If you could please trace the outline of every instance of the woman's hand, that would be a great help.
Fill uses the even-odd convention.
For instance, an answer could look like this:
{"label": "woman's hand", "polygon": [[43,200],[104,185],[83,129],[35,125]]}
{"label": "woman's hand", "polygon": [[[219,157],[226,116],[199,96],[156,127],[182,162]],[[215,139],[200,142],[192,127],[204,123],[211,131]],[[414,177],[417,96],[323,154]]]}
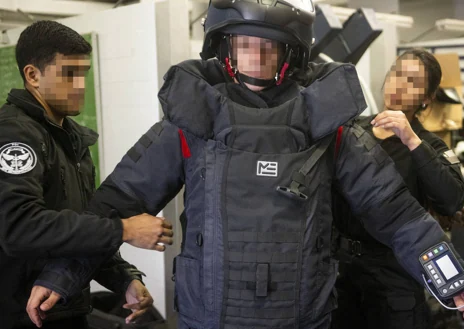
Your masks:
{"label": "woman's hand", "polygon": [[395,135],[399,137],[404,145],[408,147],[411,152],[420,145],[422,141],[415,133],[412,129],[409,122],[404,113],[400,111],[396,111],[386,110],[375,117],[370,123],[375,127],[379,127],[385,129],[389,129],[394,132]]}

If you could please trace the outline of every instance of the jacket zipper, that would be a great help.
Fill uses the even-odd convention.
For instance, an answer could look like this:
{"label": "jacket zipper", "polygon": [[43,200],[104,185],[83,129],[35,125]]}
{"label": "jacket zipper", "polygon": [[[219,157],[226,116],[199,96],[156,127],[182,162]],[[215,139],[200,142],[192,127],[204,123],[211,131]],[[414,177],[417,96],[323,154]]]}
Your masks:
{"label": "jacket zipper", "polygon": [[[76,167],[76,173],[79,187],[79,191],[81,198],[81,203],[83,212],[84,211],[86,206],[84,198],[84,196],[82,188],[82,183],[80,167],[81,165],[78,159],[78,155],[76,154],[75,153],[76,160],[76,164],[75,169]],[[49,120],[48,121],[51,125],[64,131],[68,137],[69,139],[69,133],[60,126]]]}
{"label": "jacket zipper", "polygon": [[63,168],[60,168],[60,173],[62,185],[63,193],[66,200],[68,197],[66,188],[65,177],[65,173]]}
{"label": "jacket zipper", "polygon": [[[212,268],[213,274],[213,285],[214,289],[217,289],[217,281],[216,276],[217,278],[216,263],[217,260],[216,249],[218,249],[213,247],[213,270]],[[219,207],[217,206],[218,200],[217,196],[215,196],[213,208],[214,210],[214,215],[218,214],[219,212]],[[217,223],[213,223],[213,234],[212,241],[217,241]],[[218,308],[217,302],[217,298],[214,293],[213,296],[213,308],[215,312],[216,312]],[[217,179],[216,175],[217,169],[215,165],[214,170],[214,179],[217,183]],[[216,219],[216,221],[218,217],[222,219],[219,215]]]}
{"label": "jacket zipper", "polygon": [[[81,169],[80,171],[81,164],[79,159],[80,159],[77,153],[77,149],[75,152],[74,150],[76,163],[75,167],[78,184],[79,191],[81,199],[82,212],[83,211],[84,211],[86,207],[85,199],[83,190],[82,186]],[[58,127],[63,130],[67,135],[69,139],[69,133],[61,127],[56,125]]]}
{"label": "jacket zipper", "polygon": [[81,166],[80,162],[77,162],[76,167],[76,172],[79,188],[79,190],[81,198],[82,209],[84,212],[85,208],[85,204],[84,195],[82,187],[82,182],[80,166]]}
{"label": "jacket zipper", "polygon": [[[215,195],[213,207],[214,211],[215,220],[221,220],[223,227],[224,225],[224,218],[220,208],[224,190],[221,188],[219,193]],[[216,264],[217,260],[217,248],[213,248],[213,287],[217,288],[217,268]],[[219,171],[216,164],[214,166],[214,171],[213,175],[216,186],[222,186],[219,181]],[[213,235],[213,241],[217,241],[218,233],[218,223],[214,222]],[[223,311],[219,309],[218,300],[214,293],[213,298],[214,311],[220,310],[222,314]],[[225,168],[226,164],[224,162],[224,166],[222,169],[222,175],[225,176]],[[223,238],[223,249],[227,248],[225,240]],[[217,148],[214,151],[214,157],[217,158]],[[223,272],[223,279],[225,283],[226,278]],[[223,228],[222,235],[226,228],[224,227]],[[225,293],[223,283],[223,294]],[[224,263],[224,267],[229,266]],[[225,262],[224,257],[223,258],[223,262]],[[216,148],[219,146],[216,144]]]}

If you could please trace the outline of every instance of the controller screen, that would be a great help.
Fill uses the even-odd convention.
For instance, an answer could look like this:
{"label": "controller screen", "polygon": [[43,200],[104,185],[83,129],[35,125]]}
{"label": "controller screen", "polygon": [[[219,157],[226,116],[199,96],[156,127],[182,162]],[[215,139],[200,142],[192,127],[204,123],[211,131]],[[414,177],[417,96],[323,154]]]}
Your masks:
{"label": "controller screen", "polygon": [[458,271],[447,254],[441,258],[437,260],[436,259],[436,263],[439,267],[442,273],[443,273],[447,280],[448,280],[454,277],[459,274]]}

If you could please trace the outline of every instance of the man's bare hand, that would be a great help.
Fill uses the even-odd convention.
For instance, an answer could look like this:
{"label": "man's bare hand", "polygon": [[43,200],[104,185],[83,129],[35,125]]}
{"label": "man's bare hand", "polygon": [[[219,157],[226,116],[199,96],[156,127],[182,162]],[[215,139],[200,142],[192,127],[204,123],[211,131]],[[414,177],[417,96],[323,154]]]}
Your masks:
{"label": "man's bare hand", "polygon": [[146,287],[138,280],[133,280],[129,286],[126,292],[126,299],[127,303],[122,307],[126,309],[131,309],[133,313],[125,319],[127,324],[128,324],[136,319],[146,312],[149,307],[153,304],[153,299]]}
{"label": "man's bare hand", "polygon": [[26,310],[31,320],[39,329],[42,325],[42,321],[46,318],[45,312],[53,308],[57,302],[61,299],[60,295],[50,289],[40,286],[34,286],[27,304]]}
{"label": "man's bare hand", "polygon": [[173,241],[172,237],[173,237],[172,225],[168,221],[161,217],[155,217],[148,214],[142,214],[127,219],[123,219],[123,241],[136,247],[146,249],[156,250],[162,252],[166,249],[165,245],[172,245]]}

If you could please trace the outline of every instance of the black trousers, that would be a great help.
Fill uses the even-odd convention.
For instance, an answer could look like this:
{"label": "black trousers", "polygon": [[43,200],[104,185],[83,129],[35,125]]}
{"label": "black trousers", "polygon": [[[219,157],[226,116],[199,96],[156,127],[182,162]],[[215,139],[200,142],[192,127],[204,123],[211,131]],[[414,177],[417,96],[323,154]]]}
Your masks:
{"label": "black trousers", "polygon": [[[43,323],[41,329],[89,329],[88,324],[85,316],[81,316],[77,317],[71,318],[50,322],[48,324],[47,322]],[[33,324],[30,326],[22,327],[17,329],[39,329],[34,325]]]}
{"label": "black trousers", "polygon": [[354,328],[359,329],[430,329],[429,323],[430,313],[425,298],[424,288],[415,281],[399,264],[391,251],[386,252],[372,255],[364,255],[352,258],[350,262],[340,262],[339,276],[336,285],[338,293],[338,308],[332,315],[332,329]]}

